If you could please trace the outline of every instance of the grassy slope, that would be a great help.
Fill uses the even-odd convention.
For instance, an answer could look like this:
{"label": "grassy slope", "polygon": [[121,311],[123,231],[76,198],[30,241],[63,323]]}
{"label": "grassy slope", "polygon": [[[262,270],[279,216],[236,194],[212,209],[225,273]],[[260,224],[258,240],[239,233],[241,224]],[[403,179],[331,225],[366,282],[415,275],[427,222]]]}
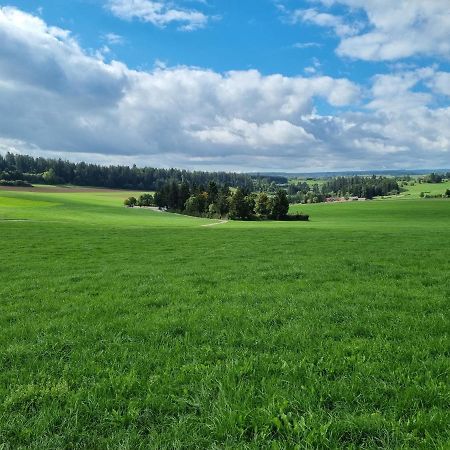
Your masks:
{"label": "grassy slope", "polygon": [[313,217],[311,223],[230,223],[213,227],[201,227],[207,220],[121,208],[119,196],[100,194],[35,194],[0,191],[1,281],[0,298],[0,448],[104,448],[305,448],[443,448],[450,444],[448,410],[449,402],[448,299],[450,295],[450,202],[445,200],[420,200],[300,206]]}
{"label": "grassy slope", "polygon": [[[450,189],[450,181],[446,181],[438,184],[430,183],[423,183],[419,184],[418,182],[413,186],[404,186],[405,192],[398,196],[391,196],[390,198],[398,200],[399,199],[420,199],[420,193],[423,192],[433,195],[444,194],[446,189]],[[307,182],[309,186],[313,186],[315,184],[319,184],[319,186],[325,183],[326,179],[308,180],[304,179],[291,179],[289,183]]]}
{"label": "grassy slope", "polygon": [[422,192],[433,195],[444,194],[447,189],[450,189],[450,181],[446,181],[442,183],[420,183],[422,184],[417,183],[413,186],[407,186],[403,187],[408,191],[404,193],[401,195],[406,198],[410,197],[411,198],[420,198],[420,193]]}

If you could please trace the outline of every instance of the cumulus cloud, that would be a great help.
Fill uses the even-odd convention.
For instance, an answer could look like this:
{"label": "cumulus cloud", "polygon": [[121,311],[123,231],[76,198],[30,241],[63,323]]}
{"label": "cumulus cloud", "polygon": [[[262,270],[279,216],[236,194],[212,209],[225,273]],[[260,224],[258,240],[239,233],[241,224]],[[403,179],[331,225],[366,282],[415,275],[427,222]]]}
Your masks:
{"label": "cumulus cloud", "polygon": [[272,153],[276,147],[280,147],[309,144],[314,143],[315,139],[312,135],[307,133],[302,127],[285,120],[276,120],[270,123],[263,123],[261,124],[249,122],[242,119],[231,119],[220,124],[190,133],[202,142],[221,145],[225,144],[231,146],[245,146],[255,150],[264,152],[268,150]]}
{"label": "cumulus cloud", "polygon": [[[68,31],[47,25],[42,19],[13,8],[2,7],[0,15],[0,151],[12,150],[105,162],[122,162],[194,168],[249,170],[275,169],[294,170],[380,167],[380,162],[391,167],[422,165],[422,161],[434,161],[437,166],[449,161],[450,108],[431,109],[433,93],[443,89],[444,72],[437,72],[435,68],[392,74],[390,80],[382,76],[374,78],[367,105],[361,105],[360,88],[350,81],[325,76],[289,77],[277,74],[266,76],[255,70],[221,72],[191,67],[158,67],[149,72],[134,70],[117,61],[108,62],[85,51]],[[335,111],[334,115],[324,116],[317,113],[317,99]],[[429,91],[417,92],[418,84]],[[407,99],[407,109],[398,106]],[[356,112],[347,111],[350,106],[356,107]]]}
{"label": "cumulus cloud", "polygon": [[155,0],[108,0],[106,7],[116,16],[122,19],[127,20],[138,19],[142,21],[147,22],[160,27],[164,27],[171,23],[175,23],[179,24],[179,29],[187,31],[191,31],[197,29],[202,28],[208,23],[208,17],[203,13],[197,10],[180,8],[174,7],[172,3],[165,0],[153,1]]}
{"label": "cumulus cloud", "polygon": [[350,11],[356,11],[363,12],[366,18],[365,28],[359,23],[346,21],[340,16],[333,16],[325,12],[319,12],[313,9],[298,11],[294,13],[303,20],[321,26],[332,27],[341,40],[336,52],[340,55],[369,61],[393,60],[410,57],[416,55],[423,55],[450,58],[450,2],[445,0],[315,0],[327,7],[341,5],[348,7]]}
{"label": "cumulus cloud", "polygon": [[367,108],[382,111],[386,113],[395,112],[403,113],[403,111],[418,110],[425,107],[432,102],[433,98],[432,93],[421,90],[412,90],[421,82],[434,80],[436,76],[434,69],[430,68],[416,69],[418,70],[379,75],[375,76],[371,90],[372,94],[372,100],[367,104]]}

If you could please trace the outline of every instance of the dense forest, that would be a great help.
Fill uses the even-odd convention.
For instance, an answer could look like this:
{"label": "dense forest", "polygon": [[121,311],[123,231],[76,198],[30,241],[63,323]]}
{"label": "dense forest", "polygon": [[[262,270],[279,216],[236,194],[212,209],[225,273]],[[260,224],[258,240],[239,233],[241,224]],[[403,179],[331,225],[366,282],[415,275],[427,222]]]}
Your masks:
{"label": "dense forest", "polygon": [[[167,181],[172,180],[179,182],[185,181],[191,185],[195,184],[200,185],[213,181],[220,185],[225,185],[249,189],[253,188],[253,180],[249,175],[236,173],[192,171],[173,169],[162,169],[146,167],[142,168],[123,166],[105,166],[81,162],[77,163],[61,160],[43,158],[17,154],[8,153],[4,156],[0,155],[0,180],[13,183],[19,181],[42,184],[71,184],[83,186],[145,190],[159,190]],[[270,183],[271,177],[265,177]]]}

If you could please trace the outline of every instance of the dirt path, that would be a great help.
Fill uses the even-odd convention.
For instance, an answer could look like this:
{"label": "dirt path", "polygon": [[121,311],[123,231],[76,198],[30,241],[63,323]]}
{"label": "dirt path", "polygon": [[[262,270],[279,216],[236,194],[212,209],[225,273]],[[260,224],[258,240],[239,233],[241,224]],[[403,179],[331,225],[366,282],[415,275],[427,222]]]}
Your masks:
{"label": "dirt path", "polygon": [[228,223],[228,220],[222,220],[219,222],[208,224],[200,225],[203,227],[208,227],[220,225]]}
{"label": "dirt path", "polygon": [[[208,227],[220,225],[228,223],[228,220],[221,220],[218,222],[205,224],[200,226],[204,227]],[[167,213],[167,211],[166,210],[160,209],[157,207],[141,207],[144,209],[150,210],[156,212],[163,213]],[[177,213],[169,213],[172,214],[187,217],[196,218],[201,219],[201,217],[190,216]]]}
{"label": "dirt path", "polygon": [[155,212],[164,213],[162,212],[167,212],[167,211],[160,209],[157,207],[147,206],[143,206],[145,207],[140,207],[138,208],[150,210]]}

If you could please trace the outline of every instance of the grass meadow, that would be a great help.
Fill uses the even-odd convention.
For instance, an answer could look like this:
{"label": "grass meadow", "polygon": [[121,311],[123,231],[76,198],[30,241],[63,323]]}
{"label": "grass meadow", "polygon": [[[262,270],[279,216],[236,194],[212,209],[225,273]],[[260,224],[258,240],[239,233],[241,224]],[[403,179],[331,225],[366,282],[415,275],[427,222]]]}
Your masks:
{"label": "grass meadow", "polygon": [[424,192],[425,194],[436,195],[444,194],[447,189],[450,189],[450,181],[447,180],[441,183],[420,183],[416,182],[414,186],[405,186],[406,192],[402,194],[402,197],[420,198],[420,193]]}
{"label": "grass meadow", "polygon": [[215,221],[121,207],[127,192],[21,192],[0,190],[0,449],[312,449],[445,449],[450,447],[449,391],[450,200],[414,199],[295,206],[291,209],[311,214],[311,222],[234,222],[204,227]]}

